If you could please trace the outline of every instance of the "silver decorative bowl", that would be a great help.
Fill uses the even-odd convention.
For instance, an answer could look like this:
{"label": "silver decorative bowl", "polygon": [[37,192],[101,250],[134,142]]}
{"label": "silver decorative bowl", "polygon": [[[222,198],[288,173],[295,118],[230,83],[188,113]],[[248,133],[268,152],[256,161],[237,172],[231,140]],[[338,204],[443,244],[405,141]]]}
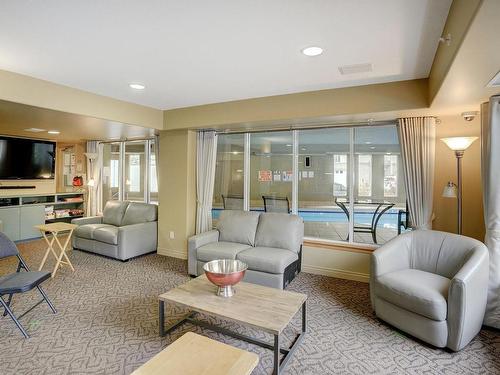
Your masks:
{"label": "silver decorative bowl", "polygon": [[216,260],[206,263],[203,268],[208,279],[210,281],[218,287],[216,294],[223,297],[230,297],[234,295],[235,291],[233,286],[240,282],[244,275],[247,268],[246,264],[238,260],[226,259]]}

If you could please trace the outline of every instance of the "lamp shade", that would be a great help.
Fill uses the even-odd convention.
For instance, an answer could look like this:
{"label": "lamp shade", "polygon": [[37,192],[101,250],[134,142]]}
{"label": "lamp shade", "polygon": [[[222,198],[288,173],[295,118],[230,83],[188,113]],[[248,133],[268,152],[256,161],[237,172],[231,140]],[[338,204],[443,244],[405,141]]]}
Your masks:
{"label": "lamp shade", "polygon": [[442,196],[446,198],[455,198],[457,197],[456,186],[453,182],[448,182],[445,186],[443,190]]}
{"label": "lamp shade", "polygon": [[444,138],[440,139],[452,150],[457,151],[465,151],[474,141],[478,139],[478,137],[450,137],[448,138]]}

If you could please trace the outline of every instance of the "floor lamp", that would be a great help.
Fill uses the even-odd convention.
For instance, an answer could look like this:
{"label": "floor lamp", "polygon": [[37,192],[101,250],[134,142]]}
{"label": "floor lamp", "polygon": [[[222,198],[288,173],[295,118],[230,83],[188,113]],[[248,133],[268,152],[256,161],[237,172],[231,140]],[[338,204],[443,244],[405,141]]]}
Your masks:
{"label": "floor lamp", "polygon": [[457,184],[450,181],[444,188],[442,196],[448,198],[458,198],[457,203],[458,207],[457,220],[458,234],[462,234],[462,160],[465,150],[479,137],[452,137],[440,139],[454,152],[457,160]]}

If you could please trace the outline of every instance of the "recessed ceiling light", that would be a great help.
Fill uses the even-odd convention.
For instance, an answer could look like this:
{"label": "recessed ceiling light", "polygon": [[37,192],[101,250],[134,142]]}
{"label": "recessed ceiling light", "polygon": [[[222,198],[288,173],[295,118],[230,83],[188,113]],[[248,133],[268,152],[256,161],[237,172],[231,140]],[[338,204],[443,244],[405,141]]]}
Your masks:
{"label": "recessed ceiling light", "polygon": [[311,47],[304,48],[302,51],[303,54],[307,56],[317,56],[322,54],[323,53],[323,49],[320,47],[315,46],[311,46]]}
{"label": "recessed ceiling light", "polygon": [[57,135],[60,134],[60,131],[54,130],[49,130],[48,133],[49,134]]}
{"label": "recessed ceiling light", "polygon": [[372,142],[370,141],[366,141],[365,144],[372,144]]}
{"label": "recessed ceiling light", "polygon": [[28,128],[24,129],[24,131],[32,132],[39,133],[37,132],[42,132],[46,131],[45,129],[37,128]]}
{"label": "recessed ceiling light", "polygon": [[292,147],[292,144],[286,144],[287,147]]}
{"label": "recessed ceiling light", "polygon": [[131,83],[130,82],[129,87],[136,90],[143,90],[145,89],[145,85],[138,83]]}
{"label": "recessed ceiling light", "polygon": [[376,147],[372,147],[374,146],[371,147],[369,148],[373,150],[376,149]]}

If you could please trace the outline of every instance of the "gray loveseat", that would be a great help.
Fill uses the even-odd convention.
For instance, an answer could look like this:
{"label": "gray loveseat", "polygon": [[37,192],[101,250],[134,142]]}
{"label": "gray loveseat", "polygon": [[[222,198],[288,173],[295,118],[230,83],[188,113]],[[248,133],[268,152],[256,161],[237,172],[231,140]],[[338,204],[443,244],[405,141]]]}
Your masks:
{"label": "gray loveseat", "polygon": [[397,237],[373,252],[370,288],[372,305],[377,316],[394,326],[436,347],[447,347],[454,351],[458,351],[468,344],[481,329],[486,305],[489,274],[488,252],[484,244],[471,238],[449,233],[427,230],[417,230]]}
{"label": "gray loveseat", "polygon": [[304,222],[299,216],[280,213],[269,213],[249,212],[233,210],[223,210],[221,214],[216,229],[191,237],[188,241],[188,273],[194,277],[203,273],[203,266],[206,262],[217,259],[239,259],[248,265],[244,281],[282,289],[286,287],[301,270],[302,245],[304,232]]}
{"label": "gray loveseat", "polygon": [[103,211],[103,216],[86,217],[72,220],[72,223],[78,225],[74,232],[72,242],[73,248],[95,253],[124,261],[137,256],[156,251],[157,247],[157,205],[124,201],[108,201]]}

